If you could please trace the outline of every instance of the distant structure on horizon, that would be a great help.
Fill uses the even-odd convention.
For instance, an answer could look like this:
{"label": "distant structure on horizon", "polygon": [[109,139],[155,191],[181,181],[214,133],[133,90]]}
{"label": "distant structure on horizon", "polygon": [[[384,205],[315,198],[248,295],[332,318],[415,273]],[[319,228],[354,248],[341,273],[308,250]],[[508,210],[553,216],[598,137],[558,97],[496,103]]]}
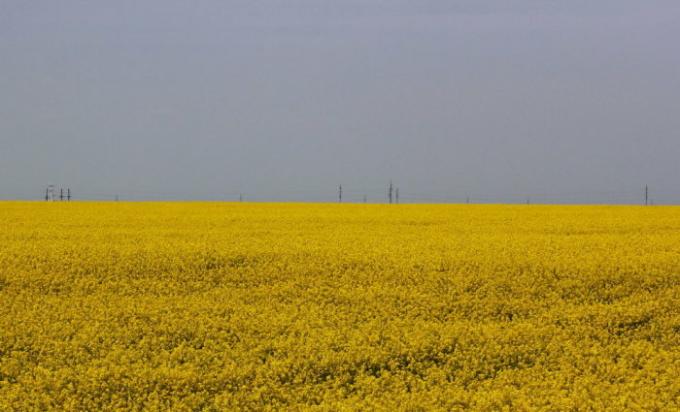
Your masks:
{"label": "distant structure on horizon", "polygon": [[[53,184],[49,184],[46,188],[45,192],[44,201],[57,201],[56,189]],[[64,194],[64,188],[60,188],[58,198],[59,201],[64,201],[65,198],[67,202],[70,201],[72,197],[70,188],[66,188],[66,194]]]}
{"label": "distant structure on horizon", "polygon": [[[645,184],[644,186],[625,192],[626,198],[625,202],[611,199],[603,204],[624,204],[648,206],[672,204],[652,197],[652,193],[649,185]],[[374,202],[381,203],[379,191],[365,192],[353,191],[351,187],[348,193],[344,185],[339,183],[336,187],[336,196],[335,201],[339,203],[351,202],[358,202],[368,203],[369,195],[378,197]],[[407,203],[411,202],[460,203],[471,204],[473,200],[469,192],[460,198],[444,196],[436,196],[430,197],[426,194],[417,194],[406,197]],[[513,198],[509,196],[505,198],[510,203],[516,203],[529,205],[554,204],[559,202],[554,195],[533,193]],[[53,184],[49,184],[45,187],[42,197],[45,201],[64,201],[69,202],[74,198],[73,193],[69,187],[59,187]],[[402,195],[399,187],[390,179],[387,189],[385,201],[389,204],[400,204],[402,200]],[[79,199],[100,199],[118,201],[122,198],[120,194],[96,194],[80,193]],[[504,203],[503,198],[480,197],[476,196],[474,200],[478,203]],[[239,202],[246,202],[246,195],[242,192],[236,192],[228,195],[234,197],[237,193]],[[153,199],[153,197],[139,196],[128,196],[124,194],[123,197],[130,198]],[[575,203],[568,201],[564,204]],[[306,201],[303,199],[295,201]],[[350,197],[345,196],[349,193]],[[326,197],[327,201],[331,200]]]}

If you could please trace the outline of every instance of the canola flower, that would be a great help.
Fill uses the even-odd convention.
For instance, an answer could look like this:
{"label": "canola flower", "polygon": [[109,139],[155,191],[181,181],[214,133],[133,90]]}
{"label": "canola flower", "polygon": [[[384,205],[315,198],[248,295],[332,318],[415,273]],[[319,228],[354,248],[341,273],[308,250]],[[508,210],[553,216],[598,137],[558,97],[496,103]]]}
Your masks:
{"label": "canola flower", "polygon": [[206,203],[55,203],[1,202],[0,207],[0,411],[49,410],[172,410],[183,411],[260,410],[477,410],[485,411],[680,410],[680,208],[623,206],[375,205]]}

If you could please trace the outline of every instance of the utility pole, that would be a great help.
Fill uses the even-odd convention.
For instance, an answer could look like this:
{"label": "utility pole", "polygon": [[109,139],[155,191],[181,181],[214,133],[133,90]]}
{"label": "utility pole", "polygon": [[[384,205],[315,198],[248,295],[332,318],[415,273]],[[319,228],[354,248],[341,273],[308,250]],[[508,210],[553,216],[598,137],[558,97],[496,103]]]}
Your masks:
{"label": "utility pole", "polygon": [[45,201],[49,201],[49,188],[50,187],[46,188],[45,195]]}
{"label": "utility pole", "polygon": [[70,188],[67,188],[67,201],[69,201],[70,203],[71,197],[71,193]]}
{"label": "utility pole", "polygon": [[392,204],[393,194],[393,184],[391,180],[390,182],[388,192],[389,205],[390,204]]}
{"label": "utility pole", "polygon": [[63,201],[64,197],[64,193],[63,188],[60,188],[60,201]]}
{"label": "utility pole", "polygon": [[395,195],[396,200],[396,204],[399,204],[399,188],[396,188]]}
{"label": "utility pole", "polygon": [[243,202],[243,194],[239,194],[239,202]]}
{"label": "utility pole", "polygon": [[339,203],[342,203],[342,197],[343,191],[341,183],[338,188],[338,199]]}
{"label": "utility pole", "polygon": [[469,195],[466,199],[466,203],[469,204],[470,203],[470,199]]}
{"label": "utility pole", "polygon": [[367,203],[367,195],[364,195],[363,198],[363,203]]}
{"label": "utility pole", "polygon": [[645,185],[645,205],[646,207],[649,203],[649,196],[648,185]]}

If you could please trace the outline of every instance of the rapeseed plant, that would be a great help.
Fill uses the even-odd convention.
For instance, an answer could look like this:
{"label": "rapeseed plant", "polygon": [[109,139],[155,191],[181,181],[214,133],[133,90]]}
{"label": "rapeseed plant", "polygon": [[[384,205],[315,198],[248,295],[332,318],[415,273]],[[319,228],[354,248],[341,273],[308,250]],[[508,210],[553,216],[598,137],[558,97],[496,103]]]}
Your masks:
{"label": "rapeseed plant", "polygon": [[0,410],[265,410],[314,408],[323,410],[680,410],[680,213],[680,207],[580,206],[358,205],[211,203],[52,203],[0,202]]}

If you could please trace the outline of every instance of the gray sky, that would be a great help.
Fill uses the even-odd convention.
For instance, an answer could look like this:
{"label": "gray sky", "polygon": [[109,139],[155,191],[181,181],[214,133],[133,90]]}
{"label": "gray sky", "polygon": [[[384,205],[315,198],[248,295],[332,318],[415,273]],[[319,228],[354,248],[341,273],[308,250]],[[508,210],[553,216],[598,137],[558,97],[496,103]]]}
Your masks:
{"label": "gray sky", "polygon": [[680,2],[676,0],[465,0],[341,0],[181,1],[177,0],[51,1],[0,0],[0,198],[39,198],[47,183],[71,187],[76,196],[94,198],[115,195],[130,199],[235,199],[240,191],[255,200],[334,200],[337,183],[344,184],[347,200],[383,200],[390,178],[400,187],[404,201],[438,200],[521,201],[528,196],[538,202],[639,202],[646,182],[657,202],[680,202]]}

